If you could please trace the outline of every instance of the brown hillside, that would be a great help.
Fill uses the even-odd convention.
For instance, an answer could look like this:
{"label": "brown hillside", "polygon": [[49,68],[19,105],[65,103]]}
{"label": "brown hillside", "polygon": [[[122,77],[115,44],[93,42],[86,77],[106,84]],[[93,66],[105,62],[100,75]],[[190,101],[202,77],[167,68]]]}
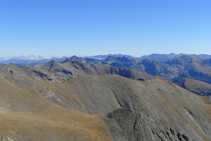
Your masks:
{"label": "brown hillside", "polygon": [[[146,141],[151,140],[157,141],[164,140],[196,140],[198,141],[211,139],[211,128],[210,111],[211,107],[206,100],[170,82],[158,78],[152,79],[148,79],[134,80],[116,75],[80,75],[68,81],[49,81],[41,77],[32,70],[30,78],[28,75],[29,70],[22,71],[23,68],[19,68],[13,65],[0,67],[0,81],[1,85],[0,90],[1,103],[0,107],[1,111],[0,124],[1,127],[0,138],[6,140],[12,139],[15,140],[116,140],[142,140]],[[47,71],[39,70],[35,70],[41,73],[47,73]]]}
{"label": "brown hillside", "polygon": [[93,64],[89,64],[81,62],[75,61],[65,61],[61,63],[57,63],[59,62],[53,60],[42,66],[41,69],[47,70],[52,73],[53,73],[53,76],[52,76],[54,79],[62,81],[63,80],[68,80],[73,78],[77,76],[78,75],[96,75],[113,74],[117,74],[124,77],[138,79],[150,79],[155,78],[155,77],[143,72],[140,72],[136,70],[129,68],[125,68],[113,67],[109,65],[102,65],[98,66]]}
{"label": "brown hillside", "polygon": [[192,79],[186,78],[180,78],[182,79],[173,80],[173,83],[177,84],[182,87],[190,91],[199,95],[206,96],[207,96],[211,95],[211,85],[207,83],[200,81]]}

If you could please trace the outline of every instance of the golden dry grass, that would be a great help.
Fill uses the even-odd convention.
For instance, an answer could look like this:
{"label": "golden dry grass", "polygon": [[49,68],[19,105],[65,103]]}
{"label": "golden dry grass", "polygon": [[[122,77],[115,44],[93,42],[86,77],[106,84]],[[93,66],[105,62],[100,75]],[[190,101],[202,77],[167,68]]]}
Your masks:
{"label": "golden dry grass", "polygon": [[[107,129],[102,125],[100,125],[100,122],[105,115],[97,115],[99,116],[90,115],[77,111],[63,108],[43,98],[34,91],[20,88],[1,77],[0,82],[0,97],[2,102],[5,102],[0,104],[0,108],[5,109],[4,113],[0,113],[0,141],[2,135],[15,139],[20,140],[55,140],[94,140],[98,141],[105,140],[111,140],[107,135]],[[48,88],[46,89],[52,88],[60,94],[68,99],[68,95],[59,90],[53,85],[48,82],[42,84]]]}
{"label": "golden dry grass", "polygon": [[10,136],[11,137],[19,135],[30,140],[50,140],[52,136],[56,136],[59,138],[64,138],[68,140],[85,139],[100,141],[103,140],[110,140],[110,138],[106,135],[107,131],[103,125],[100,125],[100,122],[104,115],[97,115],[99,116],[89,115],[78,111],[62,108],[54,108],[51,112],[47,112],[43,114],[21,113],[14,113],[0,114],[0,133],[6,136]]}

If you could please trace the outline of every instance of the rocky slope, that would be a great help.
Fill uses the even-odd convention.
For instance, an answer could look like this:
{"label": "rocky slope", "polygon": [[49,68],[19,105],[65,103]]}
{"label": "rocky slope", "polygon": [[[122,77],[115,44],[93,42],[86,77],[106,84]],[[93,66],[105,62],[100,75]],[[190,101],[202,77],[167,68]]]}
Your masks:
{"label": "rocky slope", "polygon": [[200,81],[187,78],[179,78],[181,79],[176,79],[172,81],[174,83],[190,91],[199,95],[206,96],[210,96],[211,94],[211,85],[207,83]]}
{"label": "rocky slope", "polygon": [[[10,63],[9,65],[0,67],[0,97],[1,103],[0,107],[1,111],[0,122],[0,138],[3,140],[92,140],[115,140],[128,141],[132,140],[139,141],[145,140],[146,141],[152,140],[156,141],[173,140],[179,141],[186,140],[194,140],[198,141],[207,140],[211,140],[211,111],[210,113],[211,105],[202,98],[168,81],[157,78],[148,78],[135,80],[123,77],[116,74],[92,75],[81,74],[67,81],[58,81],[53,79],[49,81],[46,76],[40,74],[46,74],[53,75],[62,67],[60,63],[50,67],[50,71],[29,67],[20,68]],[[70,68],[67,65],[65,69]]]}
{"label": "rocky slope", "polygon": [[77,76],[78,75],[95,75],[112,74],[116,74],[120,75],[124,77],[136,79],[145,79],[154,78],[154,77],[146,73],[142,72],[129,68],[123,68],[115,67],[108,65],[107,64],[98,66],[94,64],[90,64],[76,61],[73,61],[67,60],[60,63],[54,60],[53,60],[49,62],[40,67],[41,69],[46,70],[50,72],[55,76],[52,76],[58,80],[68,80]]}
{"label": "rocky slope", "polygon": [[165,78],[168,79],[189,78],[202,81],[211,84],[211,59],[203,59],[200,57],[195,57],[187,55],[184,55],[177,58],[175,58],[166,62],[162,62],[157,60],[145,59],[140,60],[138,59],[129,59],[125,56],[121,57],[108,56],[104,61],[100,60],[100,61],[95,59],[89,60],[87,63],[99,65],[106,64],[108,64],[112,66],[124,68],[127,67],[143,72],[145,72],[151,75],[156,76],[160,76]]}
{"label": "rocky slope", "polygon": [[211,55],[203,54],[195,55],[197,54],[184,54],[180,53],[182,54],[176,54],[172,53],[170,54],[157,54],[145,55],[141,57],[138,58],[141,59],[146,59],[157,60],[162,62],[166,62],[182,56],[186,55],[194,57],[200,57],[204,59],[210,59],[211,57]]}

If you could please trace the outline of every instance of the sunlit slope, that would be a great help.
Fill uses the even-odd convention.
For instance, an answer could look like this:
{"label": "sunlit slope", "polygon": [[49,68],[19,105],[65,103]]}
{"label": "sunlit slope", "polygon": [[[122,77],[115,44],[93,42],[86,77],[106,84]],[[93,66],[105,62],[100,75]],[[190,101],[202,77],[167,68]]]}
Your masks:
{"label": "sunlit slope", "polygon": [[37,93],[35,91],[26,89],[23,89],[13,84],[13,80],[12,82],[10,82],[3,77],[0,77],[0,112],[4,113],[13,112],[32,112],[37,113],[51,110],[52,106],[57,106],[51,102],[44,99]]}
{"label": "sunlit slope", "polygon": [[39,87],[49,85],[47,81],[39,79],[32,79],[26,76],[24,72],[20,73],[15,69],[13,67],[14,74],[10,74],[10,71],[5,70],[1,70],[0,77],[0,140],[28,140],[32,141],[43,140],[50,140],[48,141],[57,140],[73,140],[71,141],[80,140],[111,140],[106,134],[107,132],[105,127],[99,124],[103,116],[104,115],[94,116],[90,115],[77,111],[63,108],[48,99],[52,94],[50,91],[54,88],[47,87],[43,90]]}
{"label": "sunlit slope", "polygon": [[[166,134],[172,134],[175,133],[175,137],[179,140],[177,136],[184,136],[190,139],[201,140],[209,140],[210,136],[211,126],[210,115],[209,111],[210,105],[205,102],[198,96],[170,82],[159,79],[155,79],[142,81],[125,78],[119,76],[107,75],[102,76],[80,76],[64,83],[60,82],[55,83],[54,86],[62,91],[66,86],[68,92],[66,96],[67,99],[71,99],[71,103],[75,103],[74,105],[77,110],[92,114],[100,114],[110,112],[119,108],[128,109],[138,113],[146,115],[146,116],[143,120],[147,122],[149,120],[154,122],[148,124],[157,123],[153,126],[148,126],[149,129],[157,130],[157,127],[164,136],[169,136]],[[113,118],[111,122],[104,122],[110,132],[110,137],[118,136],[111,128],[115,122]],[[119,132],[119,137],[125,134],[123,131],[129,127],[133,127],[131,119],[129,119],[124,128],[118,126]],[[119,118],[124,120],[124,116],[120,114]],[[143,137],[134,135],[134,137],[141,138]],[[151,130],[152,136],[158,136],[153,134]],[[162,139],[171,139],[166,137]],[[116,137],[111,139],[116,140]],[[65,91],[61,92],[65,94]],[[139,117],[135,116],[139,119]],[[171,128],[172,133],[170,131]]]}
{"label": "sunlit slope", "polygon": [[179,79],[173,80],[173,84],[174,83],[190,91],[199,95],[206,96],[210,96],[211,94],[211,84],[206,83],[201,81],[196,80],[187,78],[183,78]]}
{"label": "sunlit slope", "polygon": [[98,141],[109,140],[111,139],[106,135],[107,131],[105,127],[99,124],[103,116],[95,116],[68,109],[58,108],[48,112],[40,114],[26,113],[8,113],[0,114],[0,139],[27,140],[33,141],[42,140],[55,141],[62,140],[67,141],[72,140],[70,141],[81,140],[94,140]]}
{"label": "sunlit slope", "polygon": [[53,60],[49,62],[40,67],[40,68],[49,72],[53,75],[50,76],[56,80],[68,80],[77,76],[78,75],[95,75],[112,74],[116,74],[124,77],[138,79],[142,78],[145,79],[154,78],[154,76],[152,76],[146,73],[142,72],[129,68],[125,68],[115,67],[108,65],[107,64],[98,66],[94,64],[90,64],[76,61],[72,61],[68,60],[60,63],[54,60]]}
{"label": "sunlit slope", "polygon": [[[211,106],[200,97],[170,82],[158,78],[152,79],[146,79],[134,80],[116,75],[80,75],[68,81],[48,81],[33,71],[28,75],[29,70],[23,71],[15,66],[11,66],[0,69],[0,91],[1,103],[0,107],[1,111],[0,121],[1,131],[1,138],[21,140],[88,140],[121,140],[180,140],[193,139],[198,141],[211,139]],[[13,72],[9,72],[12,68]]]}

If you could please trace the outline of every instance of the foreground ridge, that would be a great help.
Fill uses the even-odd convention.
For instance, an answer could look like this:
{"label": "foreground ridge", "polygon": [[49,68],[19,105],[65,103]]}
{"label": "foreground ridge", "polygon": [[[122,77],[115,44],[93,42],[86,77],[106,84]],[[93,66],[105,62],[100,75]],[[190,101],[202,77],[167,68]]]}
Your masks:
{"label": "foreground ridge", "polygon": [[211,139],[211,128],[210,111],[211,105],[203,98],[192,93],[169,81],[162,79],[153,77],[141,79],[130,79],[114,74],[94,75],[80,74],[69,80],[63,81],[59,81],[53,78],[52,80],[47,79],[46,75],[54,75],[59,72],[57,68],[56,72],[30,67],[24,67],[20,68],[10,63],[9,65],[0,67],[0,109],[1,113],[0,120],[0,125],[1,129],[0,136],[1,139],[26,140],[126,140],[146,140],[158,141],[167,140],[195,140],[199,141]]}

